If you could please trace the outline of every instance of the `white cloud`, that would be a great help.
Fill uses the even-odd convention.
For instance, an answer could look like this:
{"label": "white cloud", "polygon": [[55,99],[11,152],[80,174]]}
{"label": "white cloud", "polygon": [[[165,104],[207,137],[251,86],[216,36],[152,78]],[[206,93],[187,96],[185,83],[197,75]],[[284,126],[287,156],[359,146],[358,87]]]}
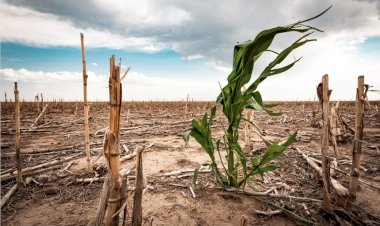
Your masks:
{"label": "white cloud", "polygon": [[[159,77],[150,77],[132,70],[123,81],[123,99],[130,100],[179,100],[184,99],[189,95],[196,100],[208,100],[213,99],[218,93],[219,88],[216,81],[208,80],[201,82],[190,79],[182,79]],[[0,70],[1,89],[8,93],[12,93],[13,86],[13,82],[19,82],[21,99],[31,100],[36,92],[42,92],[47,99],[60,98],[67,100],[81,100],[83,95],[82,78],[82,73],[78,72],[53,72],[31,71],[24,69],[15,70],[8,68]],[[88,95],[90,101],[101,100],[107,100],[108,94],[108,76],[104,75],[98,75],[90,71],[88,73]]]}
{"label": "white cloud", "polygon": [[[13,0],[0,3],[0,13],[2,17],[0,28],[3,41],[13,41],[37,45],[78,46],[78,37],[80,32],[84,32],[86,37],[86,46],[137,49],[142,51],[155,52],[165,49],[172,49],[182,54],[186,60],[191,56],[202,56],[207,61],[221,61],[225,64],[231,62],[232,56],[231,51],[233,46],[237,41],[241,42],[252,38],[260,30],[279,25],[285,25],[296,21],[302,18],[307,18],[327,8],[330,3],[315,0],[306,2],[299,0],[274,0],[269,2],[240,0],[233,3],[229,1],[211,0],[206,3],[186,2],[167,0],[144,0],[138,2],[131,0],[113,2],[111,8],[108,1],[98,0],[84,0],[82,4],[87,5],[86,9],[78,7],[75,0],[60,1],[28,0]],[[334,37],[334,41],[344,40],[350,43],[376,35],[380,35],[380,25],[378,15],[378,4],[373,0],[334,0],[332,9],[324,15],[311,23],[325,31],[325,34],[316,34],[319,38]],[[346,48],[355,48],[355,44],[349,44]],[[292,6],[290,10],[282,6]]]}
{"label": "white cloud", "polygon": [[79,46],[79,35],[82,31],[85,36],[85,45],[91,47],[102,47],[119,49],[128,48],[143,50],[147,49],[149,52],[162,50],[161,49],[158,42],[153,38],[147,37],[138,37],[128,36],[124,37],[117,33],[111,33],[110,31],[88,27],[76,27],[70,20],[52,14],[39,12],[35,10],[23,7],[15,6],[3,3],[0,2],[0,11],[2,22],[0,26],[1,39],[3,43],[9,41],[23,43],[40,46]]}
{"label": "white cloud", "polygon": [[194,60],[203,59],[204,57],[203,55],[199,54],[193,54],[195,55],[190,55],[182,57],[183,60]]}
{"label": "white cloud", "polygon": [[166,48],[165,45],[161,44],[151,44],[143,46],[140,48],[139,49],[145,52],[153,53],[158,52]]}
{"label": "white cloud", "polygon": [[[237,41],[241,42],[254,37],[260,30],[279,25],[284,25],[312,16],[333,4],[333,8],[324,15],[310,23],[326,32],[312,34],[319,40],[302,47],[289,58],[303,56],[302,60],[288,72],[282,75],[268,79],[260,88],[267,99],[313,99],[315,86],[320,81],[322,74],[329,73],[333,90],[333,98],[342,99],[351,99],[356,85],[356,77],[361,74],[366,75],[366,81],[379,89],[380,81],[378,74],[380,66],[376,60],[361,53],[358,47],[370,37],[380,36],[379,5],[375,0],[334,0],[330,3],[316,0],[308,1],[297,0],[249,1],[243,0],[231,2],[227,0],[193,1],[152,0],[132,1],[114,1],[111,8],[109,2],[101,0],[87,0],[82,3],[88,7],[77,7],[77,1],[12,0],[7,3],[0,3],[0,12],[1,16],[0,31],[2,40],[44,46],[79,46],[79,33],[84,31],[86,46],[97,47],[134,49],[147,52],[155,52],[167,49],[175,50],[181,54],[183,60],[194,60],[201,59],[207,62],[208,66],[227,76],[231,69],[233,46]],[[195,82],[181,80],[165,79],[165,75],[158,77],[135,75],[131,72],[129,83],[142,88],[150,87],[149,91],[154,90],[159,94],[154,96],[173,98],[175,94],[171,90],[178,91],[177,99],[186,92],[176,87],[186,88],[180,82],[188,82],[190,90],[197,94]],[[217,83],[200,79],[197,84],[209,84],[213,92],[205,94],[205,98],[212,98],[218,90]],[[274,50],[282,47],[292,39],[281,36],[274,43]],[[136,90],[128,96],[138,93],[145,98],[151,97],[145,91]],[[254,67],[257,74],[265,64],[261,61]],[[167,84],[171,84],[173,89],[168,89]],[[167,87],[161,90],[158,86]],[[161,84],[153,88],[154,84]],[[373,97],[379,99],[379,95]]]}
{"label": "white cloud", "polygon": [[94,66],[96,67],[99,65],[95,62],[94,62],[90,64]]}
{"label": "white cloud", "polygon": [[[316,86],[321,80],[323,74],[329,74],[329,86],[333,91],[331,97],[334,100],[354,100],[356,91],[357,79],[358,75],[365,75],[365,83],[376,87],[380,87],[380,78],[377,73],[380,69],[380,64],[377,63],[377,59],[374,59],[358,52],[358,48],[347,48],[348,44],[344,41],[332,42],[327,37],[310,44],[295,52],[295,56],[304,56],[293,68],[281,75],[270,78],[258,87],[262,92],[264,99],[277,100],[313,100],[316,96]],[[375,93],[368,94],[370,100],[380,99],[380,95]]]}
{"label": "white cloud", "polygon": [[230,73],[232,69],[232,67],[231,67],[227,64],[222,61],[218,60],[210,60],[208,64],[213,68],[218,71],[225,73]]}
{"label": "white cloud", "polygon": [[[31,81],[48,82],[53,80],[58,81],[78,81],[82,79],[82,73],[76,72],[69,72],[65,71],[55,72],[30,71],[26,69],[21,69],[17,70],[9,68],[4,68],[6,69],[0,69],[0,74],[2,79],[12,81],[20,81],[29,82]],[[91,72],[88,73],[91,74]]]}
{"label": "white cloud", "polygon": [[191,20],[191,15],[185,10],[175,7],[171,6],[169,7],[160,9],[158,12],[148,15],[144,21],[148,26],[164,26],[162,25],[169,26],[178,26],[183,24],[187,21]]}
{"label": "white cloud", "polygon": [[202,81],[189,78],[179,78],[157,77],[152,77],[133,71],[128,73],[128,74],[123,82],[125,97],[128,100],[179,100],[186,99],[188,94],[195,100],[210,100],[215,99],[219,92],[219,89],[217,81],[206,79],[202,80]]}

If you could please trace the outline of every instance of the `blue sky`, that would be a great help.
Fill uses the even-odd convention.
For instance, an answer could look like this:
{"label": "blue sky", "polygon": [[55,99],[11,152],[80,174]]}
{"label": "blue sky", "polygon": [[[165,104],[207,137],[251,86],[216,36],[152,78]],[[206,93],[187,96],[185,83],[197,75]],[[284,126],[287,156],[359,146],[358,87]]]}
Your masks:
{"label": "blue sky", "polygon": [[[220,74],[207,66],[205,61],[201,59],[191,60],[192,61],[184,60],[180,54],[172,50],[164,50],[157,52],[150,53],[146,52],[131,51],[119,49],[101,48],[95,48],[85,48],[87,65],[87,69],[98,74],[106,74],[109,70],[109,57],[113,54],[118,58],[122,57],[122,63],[124,66],[131,67],[135,70],[145,74],[164,74],[170,77],[183,76],[183,72],[190,71],[196,77],[201,77],[200,73],[215,74]],[[73,47],[47,47],[29,46],[16,43],[6,42],[1,45],[2,68],[8,68],[19,69],[24,68],[35,71],[46,71],[50,72],[59,71],[81,71],[82,67],[81,49]]]}
{"label": "blue sky", "polygon": [[[372,36],[367,39],[362,43],[358,46],[360,53],[369,57],[373,57],[375,58],[380,56],[380,36]],[[379,22],[380,24],[380,21]]]}
{"label": "blue sky", "polygon": [[[153,52],[130,51],[123,49],[118,49],[90,47],[85,49],[87,65],[87,71],[92,72],[90,76],[100,77],[101,88],[101,92],[97,89],[90,89],[89,96],[93,99],[105,100],[107,97],[107,82],[106,77],[109,71],[109,58],[113,53],[118,59],[122,57],[122,74],[126,71],[128,67],[131,67],[131,71],[138,71],[140,76],[149,75],[150,79],[158,79],[157,85],[167,81],[170,87],[170,79],[205,80],[203,76],[207,76],[206,80],[208,84],[213,83],[214,96],[218,88],[218,81],[225,79],[225,73],[210,67],[204,59],[200,59],[186,60],[178,53],[172,50],[165,50]],[[18,43],[4,42],[1,47],[2,68],[10,68],[17,71],[24,69],[35,72],[45,72],[49,73],[60,72],[82,72],[81,52],[80,48],[72,47],[48,47],[32,46]],[[158,96],[165,89],[158,93],[150,93],[150,95],[126,95],[124,98],[128,100],[180,100],[185,99],[192,89],[184,90],[177,94]],[[56,91],[61,86],[55,81],[50,82],[55,91],[53,95],[46,95],[46,97],[57,98],[67,98],[67,90],[74,86],[76,92],[68,92],[71,93],[76,93],[79,97],[73,96],[69,98],[75,100],[81,98],[81,81],[82,75],[77,73],[77,84],[66,81],[67,88],[61,90],[62,94]],[[45,93],[49,88],[49,84],[45,88],[43,84],[35,84],[35,87],[22,87],[35,92],[40,92]],[[209,100],[215,97],[202,93],[194,99],[205,100]],[[11,81],[3,81],[2,87],[5,89],[4,83],[8,85],[8,91],[13,86]],[[155,85],[150,82],[145,92]],[[23,79],[18,80],[23,85]],[[138,90],[143,91],[144,87]],[[23,98],[28,98],[25,94]],[[133,84],[137,81],[131,81]],[[30,83],[24,83],[26,86]]]}
{"label": "blue sky", "polygon": [[[282,75],[269,79],[259,87],[265,100],[313,100],[315,96],[315,87],[327,72],[330,76],[330,85],[333,90],[332,99],[354,100],[357,76],[364,74],[366,82],[380,90],[379,62],[380,54],[380,2],[368,0],[334,0],[330,1],[274,0],[269,2],[241,0],[232,2],[221,0],[204,1],[144,0],[138,2],[126,0],[111,3],[101,0],[84,0],[82,4],[88,7],[77,7],[77,2],[73,0],[62,1],[26,0],[0,0],[1,67],[0,72],[1,91],[13,95],[13,81],[19,81],[21,97],[30,101],[37,92],[42,92],[47,99],[60,98],[67,100],[80,100],[82,96],[82,70],[79,33],[83,31],[85,38],[87,68],[89,76],[88,91],[90,100],[108,100],[108,85],[109,57],[113,54],[122,58],[123,72],[130,65],[131,69],[124,83],[124,100],[183,100],[189,94],[191,98],[198,100],[213,100],[219,93],[218,81],[224,85],[231,68],[233,46],[237,43],[253,38],[259,31],[275,26],[287,24],[310,17],[325,9],[332,4],[333,8],[325,15],[309,24],[325,31],[321,33],[311,35],[319,41],[309,44],[294,52],[289,58],[304,57],[295,67]],[[271,48],[277,50],[296,39],[296,35],[282,36],[277,38]],[[262,60],[255,66],[253,78],[269,62],[270,56],[264,55]],[[380,99],[380,94],[369,93],[370,99]]]}

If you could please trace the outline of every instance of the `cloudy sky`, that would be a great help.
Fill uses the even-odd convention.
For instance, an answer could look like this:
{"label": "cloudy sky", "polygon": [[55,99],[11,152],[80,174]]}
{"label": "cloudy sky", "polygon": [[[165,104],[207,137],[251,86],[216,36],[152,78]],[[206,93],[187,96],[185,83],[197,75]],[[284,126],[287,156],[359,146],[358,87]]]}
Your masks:
{"label": "cloudy sky", "polygon": [[[238,42],[243,42],[254,37],[259,31],[276,26],[289,24],[312,16],[333,5],[331,11],[309,24],[325,31],[311,35],[319,41],[309,44],[294,52],[290,59],[303,56],[302,60],[286,73],[268,79],[258,87],[265,100],[313,100],[315,96],[315,88],[324,74],[328,73],[330,77],[330,86],[333,90],[332,99],[354,100],[357,76],[363,74],[367,83],[374,86],[374,90],[380,88],[380,0],[273,0],[269,1],[251,0],[241,0],[237,1],[217,0],[204,1],[146,0],[135,1],[77,0],[0,0],[1,67],[0,72],[1,91],[13,97],[13,81],[19,81],[21,99],[31,100],[37,92],[43,92],[45,99],[62,98],[66,100],[80,100],[83,94],[82,87],[80,40],[80,32],[84,32],[86,49],[87,67],[89,77],[88,92],[90,100],[108,100],[109,57],[113,54],[122,59],[123,71],[130,67],[132,68],[124,82],[123,100],[182,100],[189,96],[195,100],[213,100],[219,93],[219,81],[223,86],[231,69],[233,46]],[[297,35],[281,35],[276,38],[271,49],[279,50],[297,39]],[[271,57],[266,55],[255,67],[253,76],[258,75]],[[380,94],[369,93],[370,99],[380,99]]]}

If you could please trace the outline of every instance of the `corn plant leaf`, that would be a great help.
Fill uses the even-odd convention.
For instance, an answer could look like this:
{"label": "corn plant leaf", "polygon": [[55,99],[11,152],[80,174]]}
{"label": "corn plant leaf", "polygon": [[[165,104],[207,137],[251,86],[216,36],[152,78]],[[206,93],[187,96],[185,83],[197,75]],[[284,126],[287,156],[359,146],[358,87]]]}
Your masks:
{"label": "corn plant leaf", "polygon": [[209,147],[205,138],[200,132],[194,129],[192,129],[190,135],[195,138],[195,139],[202,147],[209,155]]}
{"label": "corn plant leaf", "polygon": [[294,132],[282,145],[282,146],[287,147],[289,147],[296,139],[298,131]]}
{"label": "corn plant leaf", "polygon": [[264,106],[266,109],[271,108],[272,108],[282,105],[280,104],[264,104]]}
{"label": "corn plant leaf", "polygon": [[208,125],[204,125],[202,122],[202,121],[193,120],[192,123],[193,128],[191,130],[190,135],[195,138],[196,141],[201,145],[204,150],[212,159],[213,160],[215,160],[214,155],[213,142],[212,144],[211,131],[205,127]]}
{"label": "corn plant leaf", "polygon": [[260,163],[260,158],[258,157],[254,157],[250,159],[252,160],[251,161],[252,167],[255,167],[259,165]]}
{"label": "corn plant leaf", "polygon": [[270,74],[271,76],[273,75],[282,73],[288,70],[293,67],[296,63],[302,59],[302,57],[299,58],[293,62],[283,67],[278,68],[274,69],[272,69]]}
{"label": "corn plant leaf", "polygon": [[280,155],[280,154],[286,149],[280,145],[279,144],[278,140],[277,142],[275,142],[267,148],[267,149],[263,157],[261,158],[260,165],[264,165],[264,164],[268,163],[276,158],[276,156]]}
{"label": "corn plant leaf", "polygon": [[213,123],[213,121],[216,115],[216,106],[215,106],[211,108],[211,112],[209,122],[210,127]]}
{"label": "corn plant leaf", "polygon": [[302,20],[296,23],[297,24],[302,24],[302,23],[310,21],[315,19],[319,17],[328,11],[332,6],[329,6],[328,8],[315,16],[312,17],[308,19]]}
{"label": "corn plant leaf", "polygon": [[185,142],[185,146],[187,146],[189,142],[189,139],[191,131],[190,129],[189,131],[187,131],[184,133],[183,133],[182,137]]}
{"label": "corn plant leaf", "polygon": [[265,109],[265,112],[271,116],[279,116],[283,114],[280,112],[276,112],[271,110]]}
{"label": "corn plant leaf", "polygon": [[200,166],[199,166],[195,168],[193,178],[193,183],[195,187],[198,183],[198,180],[200,172]]}
{"label": "corn plant leaf", "polygon": [[193,129],[196,131],[198,131],[200,134],[205,135],[206,133],[206,126],[203,122],[203,120],[192,120],[192,124],[191,122],[192,128],[193,128],[192,130],[193,132]]}
{"label": "corn plant leaf", "polygon": [[293,63],[286,66],[282,68],[272,70],[275,66],[279,64],[295,49],[300,47],[308,42],[313,41],[314,41],[314,39],[310,39],[310,40],[299,41],[294,43],[290,46],[284,50],[266,67],[258,78],[250,85],[246,91],[246,92],[250,93],[256,90],[259,84],[264,81],[267,77],[284,72],[292,67],[298,60],[294,61]]}
{"label": "corn plant leaf", "polygon": [[263,165],[275,159],[280,155],[294,142],[296,138],[297,132],[295,132],[282,144],[281,145],[278,141],[273,143],[273,144],[268,147],[264,155],[261,160],[260,165]]}
{"label": "corn plant leaf", "polygon": [[258,104],[261,106],[264,106],[262,98],[260,92],[256,91],[251,94],[254,99],[257,103]]}
{"label": "corn plant leaf", "polygon": [[254,175],[258,174],[262,175],[267,172],[272,171],[273,171],[278,168],[274,165],[266,165],[268,166],[261,167],[254,171],[252,175]]}
{"label": "corn plant leaf", "polygon": [[[277,116],[282,114],[283,113],[272,111],[273,110],[268,109],[267,105],[264,104],[262,100],[261,94],[257,91],[256,91],[250,95],[253,97],[251,99],[248,95],[248,99],[249,98],[246,102],[246,104],[245,108],[252,109],[253,109],[260,112],[265,112],[270,115],[273,116]],[[269,105],[269,109],[271,107],[271,105]],[[245,97],[246,99],[247,97],[247,96]],[[275,104],[274,106],[276,106]]]}
{"label": "corn plant leaf", "polygon": [[203,125],[207,125],[207,124],[208,120],[207,122],[208,116],[207,111],[203,117],[202,121]]}
{"label": "corn plant leaf", "polygon": [[261,113],[265,112],[264,108],[252,99],[247,105],[246,108],[251,109],[253,109],[259,112],[263,112]]}

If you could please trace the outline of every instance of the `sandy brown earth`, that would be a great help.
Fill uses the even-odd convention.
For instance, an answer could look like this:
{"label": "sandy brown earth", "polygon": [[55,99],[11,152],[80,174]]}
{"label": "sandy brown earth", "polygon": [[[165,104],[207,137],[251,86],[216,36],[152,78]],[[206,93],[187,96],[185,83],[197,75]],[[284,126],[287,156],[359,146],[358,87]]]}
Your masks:
{"label": "sandy brown earth", "polygon": [[[189,127],[190,119],[201,117],[212,103],[200,102],[189,102],[186,107],[184,102],[128,102],[123,105],[121,123],[121,143],[131,152],[139,145],[147,146],[143,156],[143,164],[147,187],[143,197],[143,214],[145,225],[240,225],[243,217],[247,218],[250,225],[291,225],[315,223],[325,225],[338,225],[337,221],[320,209],[320,202],[297,200],[264,196],[251,196],[221,189],[216,183],[212,173],[201,173],[200,184],[195,189],[196,199],[188,189],[192,182],[192,173],[183,173],[176,176],[165,176],[165,174],[179,170],[192,170],[200,164],[208,162],[208,157],[193,139],[186,148],[181,136]],[[76,179],[102,177],[106,172],[103,156],[95,163],[93,173],[86,173],[86,161],[84,156],[83,109],[79,104],[77,115],[74,114],[76,103],[49,103],[49,109],[44,121],[34,129],[29,128],[38,114],[36,105],[32,103],[21,103],[21,115],[23,167],[32,166],[71,156],[79,156],[59,165],[56,169],[28,176],[33,179],[25,188],[19,188],[9,201],[1,210],[1,225],[90,225],[96,215],[96,210],[102,187],[102,182],[84,183],[76,183]],[[313,111],[317,111],[316,118],[319,123],[321,116],[318,104],[311,102],[288,102],[277,109],[283,112],[282,116],[274,117],[254,112],[254,118],[268,140],[273,141],[277,139],[284,140],[293,131],[298,130],[297,142],[276,162],[280,168],[261,177],[253,178],[246,189],[261,191],[271,190],[270,194],[311,198],[322,200],[322,184],[319,177],[302,157],[296,148],[316,159],[320,159],[320,128],[311,125]],[[354,206],[346,211],[336,208],[336,213],[345,225],[380,225],[380,167],[379,163],[380,151],[380,102],[373,102],[365,115],[365,131],[364,135],[361,178],[364,182],[359,184],[358,199]],[[15,169],[15,159],[13,103],[1,103],[1,176]],[[106,103],[91,103],[90,122],[92,159],[95,160],[101,151],[104,131],[108,124],[108,107]],[[351,162],[351,156],[353,136],[347,132],[338,143],[342,155],[338,160],[338,169],[333,176],[344,186],[348,187]],[[354,128],[354,103],[344,102],[340,113],[350,127]],[[246,155],[262,154],[266,144],[252,131],[252,151]],[[271,216],[265,216],[255,213],[255,210],[269,211],[277,209],[267,202],[280,206],[287,211]],[[1,193],[2,197],[14,185],[15,180],[1,181]],[[219,109],[215,130],[216,136],[221,135],[221,113]],[[134,171],[135,159],[124,161],[122,166]],[[129,194],[128,210],[132,209],[133,188]],[[244,132],[242,127],[241,143],[244,147]],[[128,154],[125,148],[121,147],[123,157]],[[333,155],[332,147],[329,155]],[[331,191],[333,199],[336,195]],[[131,189],[134,182],[130,181]]]}

